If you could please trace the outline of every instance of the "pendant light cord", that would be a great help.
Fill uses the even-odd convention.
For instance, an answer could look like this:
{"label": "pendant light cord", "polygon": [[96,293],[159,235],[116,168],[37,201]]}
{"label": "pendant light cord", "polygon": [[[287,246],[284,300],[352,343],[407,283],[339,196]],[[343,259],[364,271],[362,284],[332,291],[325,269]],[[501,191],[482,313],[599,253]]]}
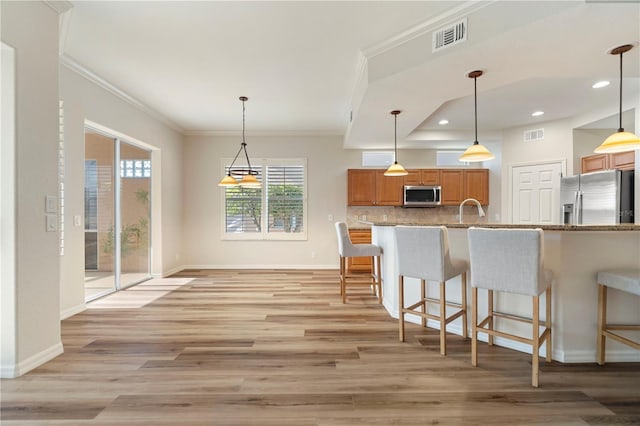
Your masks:
{"label": "pendant light cord", "polygon": [[477,127],[477,77],[474,77],[474,121],[475,135],[474,144],[478,144]]}
{"label": "pendant light cord", "polygon": [[622,88],[622,84],[623,62],[623,52],[620,52],[620,73],[619,94],[619,127],[618,132],[623,132],[624,130],[622,126],[622,92],[623,92]]}
{"label": "pendant light cord", "polygon": [[397,164],[397,114],[394,114],[394,163]]}
{"label": "pendant light cord", "polygon": [[242,140],[241,149],[244,149],[245,156],[249,170],[249,175],[253,175],[253,172],[248,155],[246,148],[245,135],[245,104],[246,98],[241,98],[242,104]]}

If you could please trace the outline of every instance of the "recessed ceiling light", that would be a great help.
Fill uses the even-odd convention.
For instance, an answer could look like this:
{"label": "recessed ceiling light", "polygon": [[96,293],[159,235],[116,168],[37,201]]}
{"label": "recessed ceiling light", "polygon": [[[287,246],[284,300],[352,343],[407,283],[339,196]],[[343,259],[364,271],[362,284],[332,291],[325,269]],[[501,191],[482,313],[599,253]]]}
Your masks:
{"label": "recessed ceiling light", "polygon": [[445,119],[441,119],[443,120],[440,120],[438,124],[441,125],[445,125],[449,123],[449,121]]}
{"label": "recessed ceiling light", "polygon": [[536,111],[531,114],[534,117],[540,116],[544,114],[544,112],[542,111]]}
{"label": "recessed ceiling light", "polygon": [[592,88],[598,89],[596,88],[602,88],[607,86],[611,83],[608,81],[600,81],[592,85]]}

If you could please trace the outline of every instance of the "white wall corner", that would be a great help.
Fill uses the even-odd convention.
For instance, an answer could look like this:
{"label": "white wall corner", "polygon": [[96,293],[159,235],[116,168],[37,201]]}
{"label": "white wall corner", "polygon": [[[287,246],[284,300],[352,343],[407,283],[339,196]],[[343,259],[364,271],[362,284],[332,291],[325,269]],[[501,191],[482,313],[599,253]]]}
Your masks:
{"label": "white wall corner", "polygon": [[86,303],[82,303],[80,304],[66,309],[60,312],[60,319],[63,320],[68,318],[81,312],[82,312],[87,309]]}
{"label": "white wall corner", "polygon": [[0,378],[14,378],[23,375],[63,353],[64,351],[62,343],[58,342],[52,346],[16,364],[4,365],[0,365]]}

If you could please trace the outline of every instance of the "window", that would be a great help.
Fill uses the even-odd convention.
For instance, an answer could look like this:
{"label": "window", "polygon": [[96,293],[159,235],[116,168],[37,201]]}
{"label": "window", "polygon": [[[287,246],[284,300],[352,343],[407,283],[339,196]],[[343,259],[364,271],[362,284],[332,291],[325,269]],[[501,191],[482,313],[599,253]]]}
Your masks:
{"label": "window", "polygon": [[[224,239],[263,239],[302,240],[306,239],[306,159],[287,159],[281,160],[271,159],[253,160],[252,167],[258,171],[257,179],[262,183],[262,188],[227,187],[223,192],[224,202]],[[225,170],[228,170],[231,159],[223,162]]]}
{"label": "window", "polygon": [[151,174],[151,160],[120,160],[120,178],[150,178]]}

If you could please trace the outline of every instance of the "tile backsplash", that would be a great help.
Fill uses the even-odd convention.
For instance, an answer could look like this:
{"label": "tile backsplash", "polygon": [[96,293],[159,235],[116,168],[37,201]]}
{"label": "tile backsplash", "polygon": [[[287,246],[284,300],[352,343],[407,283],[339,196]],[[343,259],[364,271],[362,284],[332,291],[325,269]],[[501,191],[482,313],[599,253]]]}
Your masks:
{"label": "tile backsplash", "polygon": [[[359,221],[390,222],[418,222],[427,224],[431,223],[436,224],[458,223],[459,219],[459,207],[455,206],[451,206],[428,208],[413,208],[360,206],[347,206],[347,225],[350,227],[361,227],[365,225]],[[464,223],[488,223],[487,217],[479,217],[477,209],[475,205],[466,205],[463,212],[464,218]]]}

